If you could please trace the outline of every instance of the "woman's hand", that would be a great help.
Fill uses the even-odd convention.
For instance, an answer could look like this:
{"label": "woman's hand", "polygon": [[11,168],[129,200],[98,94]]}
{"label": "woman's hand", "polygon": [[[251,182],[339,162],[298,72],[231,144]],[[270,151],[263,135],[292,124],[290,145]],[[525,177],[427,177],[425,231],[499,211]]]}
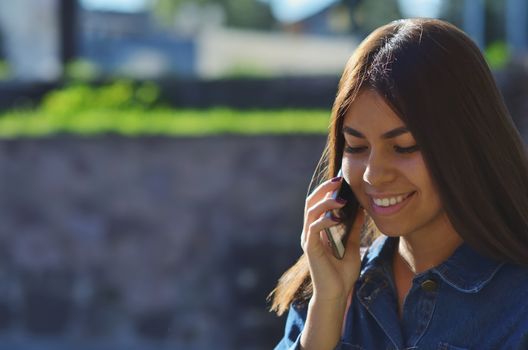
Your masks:
{"label": "woman's hand", "polygon": [[337,218],[328,218],[324,216],[325,212],[343,207],[346,203],[338,199],[334,200],[330,196],[333,191],[338,190],[343,180],[339,177],[322,183],[306,200],[303,230],[301,237],[302,247],[308,259],[314,294],[313,298],[322,301],[341,301],[347,299],[359,275],[360,265],[360,233],[364,220],[363,210],[359,210],[346,244],[344,257],[340,260],[334,257],[331,250],[328,246],[328,242],[323,229],[340,224]]}
{"label": "woman's hand", "polygon": [[320,185],[306,200],[303,230],[301,237],[302,248],[307,256],[313,288],[313,294],[309,304],[306,321],[302,333],[300,344],[303,350],[317,350],[334,349],[339,341],[343,324],[343,317],[346,311],[348,298],[359,275],[360,265],[360,233],[364,220],[364,211],[359,210],[346,244],[344,257],[340,260],[334,257],[327,243],[326,237],[322,231],[326,228],[341,223],[323,215],[326,211],[343,207],[346,203],[330,198],[331,193],[339,188],[342,178],[335,178]]}

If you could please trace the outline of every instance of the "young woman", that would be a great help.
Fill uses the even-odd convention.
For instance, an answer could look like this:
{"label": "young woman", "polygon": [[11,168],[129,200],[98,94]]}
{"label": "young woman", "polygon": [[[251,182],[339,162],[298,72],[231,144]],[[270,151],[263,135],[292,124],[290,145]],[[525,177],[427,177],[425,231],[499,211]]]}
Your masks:
{"label": "young woman", "polygon": [[[325,172],[326,179],[307,197],[301,242],[304,253],[300,260],[282,276],[274,292],[272,309],[280,315],[289,310],[284,337],[275,349],[481,349],[528,349],[528,160],[524,144],[508,113],[488,67],[477,46],[459,29],[443,21],[431,19],[407,19],[393,22],[378,29],[365,39],[347,63],[334,104],[328,142],[317,173]],[[329,197],[345,181],[349,184],[361,206],[355,218],[326,217],[325,212],[346,206],[343,200]],[[334,258],[323,233],[323,229],[343,223],[350,232],[343,259]],[[359,244],[365,240],[365,230],[378,235],[362,258]],[[335,177],[340,168],[344,177]]]}

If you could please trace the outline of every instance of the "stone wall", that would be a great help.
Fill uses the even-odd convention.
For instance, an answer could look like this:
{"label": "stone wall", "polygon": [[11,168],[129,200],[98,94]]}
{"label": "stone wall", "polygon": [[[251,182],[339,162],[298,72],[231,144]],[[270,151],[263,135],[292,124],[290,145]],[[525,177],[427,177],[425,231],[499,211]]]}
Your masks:
{"label": "stone wall", "polygon": [[170,349],[271,349],[280,336],[285,322],[267,311],[266,297],[280,275],[301,253],[298,243],[306,188],[325,141],[323,136],[233,136],[198,138],[124,138],[113,136],[86,139],[58,136],[50,139],[0,141],[0,350],[95,349],[123,350]]}

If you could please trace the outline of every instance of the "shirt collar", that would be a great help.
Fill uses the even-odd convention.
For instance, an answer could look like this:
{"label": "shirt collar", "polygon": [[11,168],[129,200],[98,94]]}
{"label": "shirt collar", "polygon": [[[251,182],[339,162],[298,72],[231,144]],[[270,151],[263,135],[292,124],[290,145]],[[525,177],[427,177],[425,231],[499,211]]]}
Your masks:
{"label": "shirt collar", "polygon": [[498,271],[504,264],[486,257],[478,253],[466,243],[462,243],[446,261],[431,270],[438,275],[447,283],[456,289],[463,292],[470,293],[476,293],[489,283]]}
{"label": "shirt collar", "polygon": [[[498,262],[479,254],[466,243],[464,241],[446,261],[435,267],[416,276],[419,277],[425,274],[433,273],[439,276],[445,283],[462,292],[471,293],[475,293],[481,290],[484,286],[488,284],[504,263]],[[365,255],[363,261],[361,274],[365,276],[388,265],[392,266],[392,256],[400,238],[394,237],[388,237],[383,235],[372,243]]]}

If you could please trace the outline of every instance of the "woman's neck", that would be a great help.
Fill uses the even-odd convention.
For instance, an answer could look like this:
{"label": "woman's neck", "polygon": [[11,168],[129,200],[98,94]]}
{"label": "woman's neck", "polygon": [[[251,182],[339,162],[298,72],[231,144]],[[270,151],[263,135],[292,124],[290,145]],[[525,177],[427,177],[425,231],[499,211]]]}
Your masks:
{"label": "woman's neck", "polygon": [[415,274],[419,274],[440,264],[449,258],[457,248],[464,242],[457,232],[453,229],[451,225],[447,225],[437,232],[415,232],[411,234],[400,237],[397,251],[410,270]]}

